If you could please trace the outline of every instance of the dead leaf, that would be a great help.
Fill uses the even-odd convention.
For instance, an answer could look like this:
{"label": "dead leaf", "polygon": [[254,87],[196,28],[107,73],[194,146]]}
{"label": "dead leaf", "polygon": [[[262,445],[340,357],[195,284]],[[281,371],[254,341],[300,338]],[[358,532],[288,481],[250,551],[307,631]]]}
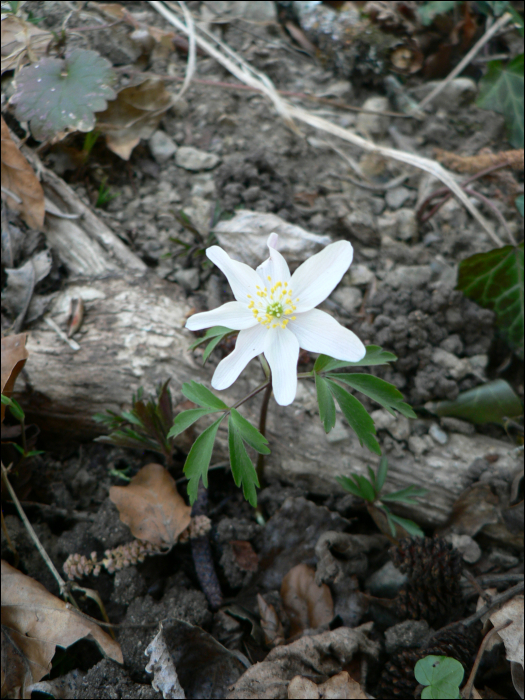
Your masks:
{"label": "dead leaf", "polygon": [[130,484],[124,487],[112,486],[109,493],[110,498],[119,510],[121,521],[129,527],[134,537],[148,542],[162,548],[171,547],[176,543],[180,533],[188,527],[191,517],[191,509],[177,492],[176,483],[165,468],[158,464],[149,464],[141,469],[131,480]]}
{"label": "dead leaf", "polygon": [[524,663],[524,595],[517,595],[505,604],[499,609],[489,615],[489,619],[495,627],[505,623],[506,620],[511,620],[512,624],[498,632],[499,637],[503,640],[506,652],[506,658],[511,662],[519,663],[523,669]]}
{"label": "dead leaf", "polygon": [[524,149],[519,149],[492,153],[488,148],[476,155],[470,156],[464,156],[438,148],[435,148],[434,152],[436,159],[446,167],[461,173],[477,173],[494,165],[505,164],[511,169],[517,170],[521,172],[524,168]]}
{"label": "dead leaf", "polygon": [[40,29],[34,24],[12,14],[8,14],[1,22],[1,73],[14,68],[18,69],[30,61],[35,61],[44,54],[52,38],[51,32]]}
{"label": "dead leaf", "polygon": [[148,79],[140,84],[132,87],[125,88],[118,93],[117,98],[109,103],[105,111],[97,114],[97,129],[106,135],[106,141],[109,148],[123,159],[128,160],[134,147],[139,143],[140,139],[148,139],[156,129],[163,115],[174,103],[172,94],[165,89],[164,81],[156,79]]}
{"label": "dead leaf", "polygon": [[159,631],[145,650],[145,654],[149,657],[149,661],[145,668],[146,672],[154,674],[152,682],[152,687],[158,692],[162,692],[163,698],[184,699],[186,696],[180,684],[174,663],[163,636],[162,627],[161,622]]}
{"label": "dead leaf", "polygon": [[318,586],[315,581],[315,570],[305,564],[299,564],[291,569],[283,579],[280,593],[283,602],[283,606],[291,622],[290,636],[293,637],[307,629],[316,629],[324,625],[328,625],[333,618],[333,601],[329,587],[325,584]]}
{"label": "dead leaf", "polygon": [[20,328],[28,311],[33,295],[35,286],[49,274],[52,266],[52,258],[49,250],[44,250],[35,254],[20,267],[15,269],[11,268],[5,268],[7,275],[7,282],[2,294],[2,301],[4,305],[16,319],[13,325],[14,332]]}
{"label": "dead leaf", "polygon": [[253,549],[252,545],[247,541],[232,540],[230,542],[237,565],[243,570],[246,571],[256,572],[258,569],[259,559],[257,554]]}
{"label": "dead leaf", "polygon": [[20,212],[25,221],[30,228],[41,229],[44,221],[45,207],[43,188],[33,170],[11,137],[10,133],[5,121],[1,117],[1,160],[2,164],[1,173],[2,198],[6,200],[8,208]]}
{"label": "dead leaf", "polygon": [[[28,356],[28,352],[25,347],[27,336],[26,332],[21,334],[8,336],[1,339],[1,393],[11,398],[16,378],[24,366]],[[5,405],[1,404],[1,421],[3,422],[5,415]]]}
{"label": "dead leaf", "polygon": [[354,680],[346,671],[344,671],[334,676],[324,683],[317,685],[307,678],[297,676],[292,679],[288,687],[288,699],[295,699],[317,698],[353,700],[367,700],[367,696],[362,689],[359,683]]}
{"label": "dead leaf", "polygon": [[282,624],[273,605],[267,603],[263,596],[257,593],[257,597],[259,612],[261,619],[261,626],[264,632],[265,638],[265,643],[269,646],[273,647],[284,644],[284,632]]}
{"label": "dead leaf", "polygon": [[38,681],[51,670],[51,662],[57,646],[67,648],[81,639],[88,638],[94,640],[103,654],[119,663],[123,663],[123,656],[119,644],[115,641],[95,623],[83,617],[67,604],[47,591],[42,584],[18,571],[3,560],[1,566],[2,592],[2,697],[12,697],[31,698],[27,686]]}

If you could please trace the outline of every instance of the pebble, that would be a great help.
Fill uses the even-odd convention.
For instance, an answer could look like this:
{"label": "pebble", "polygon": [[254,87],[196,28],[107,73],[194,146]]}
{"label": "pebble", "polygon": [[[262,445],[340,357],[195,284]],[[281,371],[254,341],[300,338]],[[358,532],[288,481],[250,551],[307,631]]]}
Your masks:
{"label": "pebble", "polygon": [[357,264],[351,266],[348,274],[346,278],[350,286],[365,286],[374,280],[375,275],[366,265],[362,264]]}
{"label": "pebble", "polygon": [[405,416],[399,415],[396,417],[389,412],[383,409],[379,409],[374,411],[370,414],[377,430],[386,430],[397,440],[404,440],[408,439],[411,433],[410,422]]}
{"label": "pebble", "polygon": [[[369,135],[379,137],[385,136],[389,125],[389,118],[382,114],[372,114],[364,112],[360,112],[357,121],[357,127],[360,132],[367,136]],[[363,105],[363,109],[379,112],[389,111],[390,107],[388,98],[381,96],[376,96],[367,99]]]}
{"label": "pebble", "polygon": [[362,292],[356,287],[341,287],[332,294],[332,299],[336,301],[346,313],[350,314],[360,307],[362,302],[363,296]]}
{"label": "pebble", "polygon": [[461,535],[453,533],[444,538],[451,543],[453,547],[457,549],[461,554],[464,561],[469,564],[474,564],[480,559],[482,552],[480,547],[476,541],[469,535]]}
{"label": "pebble", "polygon": [[178,270],[173,274],[173,279],[183,287],[187,291],[194,291],[199,288],[200,282],[198,270],[194,268]]}
{"label": "pebble", "polygon": [[432,272],[430,265],[419,265],[415,266],[400,266],[386,274],[385,282],[394,289],[403,288],[410,288],[423,286],[428,284],[431,280]]}
{"label": "pebble", "polygon": [[161,164],[165,162],[177,152],[178,146],[164,131],[159,130],[152,135],[148,142],[151,153],[157,163]]}
{"label": "pebble", "polygon": [[440,428],[438,424],[433,423],[429,430],[429,434],[433,439],[437,443],[441,445],[446,445],[448,442],[448,436],[446,432]]}
{"label": "pebble", "polygon": [[407,620],[392,626],[385,631],[385,647],[388,654],[393,654],[399,650],[418,646],[426,638],[430,632],[429,624],[424,620]]}
{"label": "pebble", "polygon": [[374,218],[368,211],[356,210],[347,214],[342,220],[343,225],[350,235],[356,238],[363,244],[368,246],[373,245],[377,245],[379,238]]}
{"label": "pebble", "polygon": [[473,435],[476,431],[474,425],[466,421],[461,420],[454,417],[442,417],[441,422],[442,426],[450,431],[466,435]]}
{"label": "pebble", "polygon": [[416,241],[418,236],[418,227],[416,217],[414,210],[407,208],[401,208],[396,213],[397,231],[396,235],[398,239],[408,241]]}
{"label": "pebble", "polygon": [[408,440],[408,445],[409,449],[416,458],[420,457],[422,455],[426,452],[433,448],[434,444],[432,440],[428,435],[424,437],[412,435]]}
{"label": "pebble", "polygon": [[333,444],[342,442],[349,439],[349,433],[347,429],[344,425],[339,417],[337,417],[334,427],[330,432],[326,434],[326,438],[329,443]]}
{"label": "pebble", "polygon": [[396,214],[395,212],[387,211],[382,216],[378,217],[377,222],[377,230],[382,239],[385,235],[386,236],[392,239],[397,236],[398,223]]}
{"label": "pebble", "polygon": [[220,162],[220,158],[216,154],[207,152],[188,146],[182,146],[177,150],[175,158],[177,166],[178,166],[190,171],[194,171],[209,170],[215,167]]}
{"label": "pebble", "polygon": [[459,358],[455,355],[441,348],[436,348],[433,352],[432,357],[432,361],[439,366],[446,370],[453,379],[460,380],[472,373],[472,365],[468,358]]}
{"label": "pebble", "polygon": [[[437,98],[427,106],[427,111],[434,113],[438,105],[446,106],[447,109],[453,109],[471,101],[476,97],[478,90],[476,83],[470,78],[461,77],[454,79],[447,84]],[[443,81],[432,81],[420,86],[410,93],[419,101],[432,91],[436,87]]]}
{"label": "pebble", "polygon": [[371,595],[381,598],[381,597],[392,598],[397,594],[399,590],[407,581],[407,576],[398,570],[393,563],[389,561],[368,578],[365,583],[365,587]]}
{"label": "pebble", "polygon": [[385,198],[387,204],[390,209],[398,209],[411,197],[412,193],[407,187],[399,186],[386,191]]}

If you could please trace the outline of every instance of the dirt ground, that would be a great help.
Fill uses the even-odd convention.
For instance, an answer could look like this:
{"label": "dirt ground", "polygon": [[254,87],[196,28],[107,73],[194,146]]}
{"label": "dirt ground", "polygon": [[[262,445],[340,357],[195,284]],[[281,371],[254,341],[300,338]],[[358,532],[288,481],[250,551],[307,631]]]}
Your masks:
{"label": "dirt ground", "polygon": [[[262,94],[223,86],[233,77],[213,59],[199,54],[194,82],[178,105],[164,115],[158,128],[176,144],[217,156],[213,168],[190,171],[154,152],[150,141],[141,141],[127,162],[109,151],[100,137],[85,168],[71,167],[69,148],[81,149],[83,133],[40,152],[44,164],[66,180],[79,196],[94,206],[102,178],[116,197],[95,212],[148,267],[149,273],[181,287],[195,311],[210,309],[233,298],[224,277],[205,261],[201,240],[176,217],[181,209],[206,236],[216,223],[233,216],[238,209],[272,213],[311,232],[352,242],[355,260],[337,291],[321,306],[364,340],[396,353],[400,360],[391,367],[379,368],[376,374],[396,385],[419,414],[406,435],[392,435],[385,425],[378,434],[387,456],[416,449],[409,436],[432,440],[431,425],[436,421],[422,408],[426,402],[449,399],[490,379],[505,378],[523,400],[523,369],[498,335],[492,315],[454,290],[458,261],[493,248],[493,241],[453,198],[425,223],[417,222],[415,212],[436,183],[420,170],[337,143],[335,149],[316,131],[303,125],[296,134],[281,121]],[[374,536],[379,531],[361,502],[346,493],[322,497],[294,483],[293,474],[284,482],[274,478],[257,494],[262,516],[259,521],[223,466],[210,470],[208,514],[212,522],[210,544],[224,602],[220,610],[212,610],[196,576],[191,544],[178,544],[166,555],[156,555],[112,574],[85,577],[80,584],[99,592],[123,650],[124,666],[102,658],[95,645],[85,640],[56,653],[51,678],[68,677],[73,689],[61,697],[132,698],[163,697],[151,685],[144,653],[161,620],[181,620],[202,628],[234,654],[211,692],[184,681],[187,697],[220,697],[250,665],[264,660],[269,648],[258,641],[258,592],[274,605],[289,632],[279,593],[282,577],[295,563],[318,564],[317,540],[326,531]],[[149,462],[159,462],[158,455],[92,443],[54,446],[42,433],[36,445],[43,450],[17,479],[18,495],[40,539],[59,570],[70,554],[103,553],[132,539],[107,493],[112,485],[125,485],[114,472],[122,468],[130,478]],[[379,143],[433,158],[437,148],[467,156],[509,149],[503,117],[473,104],[480,68],[472,65],[469,80],[458,80],[421,120],[354,112],[325,104],[305,103],[313,113],[374,138]],[[218,25],[219,36],[284,91],[312,94],[358,106],[386,93],[381,83],[344,76],[300,48],[282,28],[234,21]],[[393,599],[402,584],[391,571],[387,543],[367,557],[366,566],[332,585],[336,623],[329,629],[375,622],[370,638],[381,648],[368,670],[367,692],[387,698],[376,682],[397,651],[411,647],[400,639],[385,646],[388,631],[412,618],[370,602],[366,595]],[[474,562],[462,562],[472,576],[524,573],[521,546],[479,533],[474,540],[482,550]],[[57,584],[40,559],[11,502],[3,502],[6,527],[20,558],[20,569],[58,596]],[[513,202],[523,184],[510,177],[478,180],[476,189],[494,203],[519,241],[524,223]],[[73,45],[98,51],[118,68],[131,63],[111,29],[74,35]],[[516,697],[501,647],[483,666],[484,682],[504,697]],[[45,28],[60,27],[71,2],[26,3]],[[186,54],[153,55],[146,67],[151,74],[183,77]],[[486,434],[516,446],[500,426],[444,423],[440,429]],[[165,29],[166,23],[146,2],[121,3],[143,23]],[[65,284],[67,272],[58,259],[40,294],[54,294]],[[418,101],[430,91],[429,82],[416,74],[406,78],[405,89]],[[435,361],[435,348],[446,350],[460,368],[468,358],[472,372],[453,371]],[[247,541],[258,556],[257,570],[249,570],[233,544]],[[172,473],[185,496],[184,452],[178,449]],[[357,178],[347,159],[355,161],[374,185],[368,190],[350,181]],[[473,464],[473,483],[482,473],[490,484],[491,457],[483,464]],[[195,662],[194,675],[209,673],[211,653]],[[98,607],[90,599],[81,603],[85,612],[100,619]],[[476,598],[470,597],[461,609],[464,616],[473,612]],[[2,557],[14,562],[2,532]],[[417,639],[442,626],[431,620]],[[406,178],[392,189],[381,186],[404,174]],[[134,76],[121,69],[121,85]],[[389,101],[384,111],[399,111],[395,102]],[[189,2],[190,11],[198,13],[201,3]],[[33,242],[36,248],[47,245],[41,236]],[[23,135],[11,116],[9,126]],[[364,400],[369,411],[378,407]],[[223,346],[215,356],[227,355]]]}

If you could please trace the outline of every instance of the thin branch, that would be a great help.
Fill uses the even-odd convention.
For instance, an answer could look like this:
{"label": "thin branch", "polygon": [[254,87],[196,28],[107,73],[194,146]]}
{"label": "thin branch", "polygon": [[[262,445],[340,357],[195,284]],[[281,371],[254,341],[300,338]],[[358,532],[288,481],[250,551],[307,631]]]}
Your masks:
{"label": "thin branch", "polygon": [[476,659],[472,668],[469,678],[462,691],[462,697],[467,700],[470,699],[475,679],[480,662],[484,652],[491,638],[497,633],[512,624],[512,620],[507,620],[507,621],[494,628],[484,637],[477,654]]}

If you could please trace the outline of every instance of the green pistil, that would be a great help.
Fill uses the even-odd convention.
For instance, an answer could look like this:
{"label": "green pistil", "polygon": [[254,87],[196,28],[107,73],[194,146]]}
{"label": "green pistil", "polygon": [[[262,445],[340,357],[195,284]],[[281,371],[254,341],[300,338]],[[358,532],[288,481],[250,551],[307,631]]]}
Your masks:
{"label": "green pistil", "polygon": [[268,305],[266,311],[267,314],[275,318],[281,318],[284,311],[283,306],[280,302],[276,302]]}

